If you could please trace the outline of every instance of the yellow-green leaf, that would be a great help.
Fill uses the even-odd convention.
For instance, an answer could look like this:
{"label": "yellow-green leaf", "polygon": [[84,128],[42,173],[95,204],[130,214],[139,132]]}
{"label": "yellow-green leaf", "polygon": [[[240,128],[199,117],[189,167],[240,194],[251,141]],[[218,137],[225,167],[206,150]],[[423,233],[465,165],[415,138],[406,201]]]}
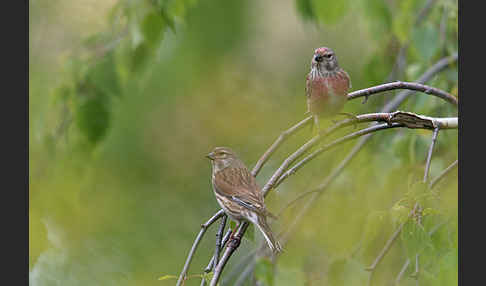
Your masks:
{"label": "yellow-green leaf", "polygon": [[158,280],[166,280],[173,279],[177,279],[178,277],[174,275],[166,275],[159,277]]}

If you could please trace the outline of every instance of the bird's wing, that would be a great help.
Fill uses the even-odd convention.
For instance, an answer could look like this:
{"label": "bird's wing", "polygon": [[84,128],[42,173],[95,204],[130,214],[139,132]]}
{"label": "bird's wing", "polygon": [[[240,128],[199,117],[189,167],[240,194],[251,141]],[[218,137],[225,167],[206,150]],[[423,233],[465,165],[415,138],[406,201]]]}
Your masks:
{"label": "bird's wing", "polygon": [[307,98],[309,98],[311,93],[311,90],[312,86],[310,78],[311,74],[309,74],[311,73],[307,74],[306,79],[306,83],[305,90]]}
{"label": "bird's wing", "polygon": [[352,87],[351,79],[350,79],[349,75],[346,71],[342,70],[342,71],[346,76],[346,78],[348,82],[348,88],[351,89]]}
{"label": "bird's wing", "polygon": [[244,207],[257,212],[264,212],[265,207],[264,206],[263,195],[251,173],[245,168],[231,168],[229,167],[217,173],[213,182],[215,190],[218,194],[226,197]]}

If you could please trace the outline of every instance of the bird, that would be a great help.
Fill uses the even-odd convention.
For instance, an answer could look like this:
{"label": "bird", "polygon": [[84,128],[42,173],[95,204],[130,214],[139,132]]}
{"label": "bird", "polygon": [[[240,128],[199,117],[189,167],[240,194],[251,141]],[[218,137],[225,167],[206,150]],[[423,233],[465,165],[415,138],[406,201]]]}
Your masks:
{"label": "bird", "polygon": [[306,78],[306,92],[308,113],[312,115],[314,119],[313,126],[314,130],[319,130],[319,119],[328,117],[340,113],[347,99],[348,90],[351,88],[351,81],[348,73],[339,67],[338,61],[335,53],[331,48],[325,47],[315,49],[311,62],[311,69]]}
{"label": "bird", "polygon": [[277,217],[266,209],[263,194],[254,177],[249,171],[245,165],[238,157],[233,150],[227,147],[215,147],[206,157],[211,160],[212,168],[212,187],[217,201],[227,215],[237,223],[237,227],[233,230],[231,238],[239,225],[244,221],[248,221],[252,223],[259,229],[273,253],[277,253],[281,252],[282,248],[280,244],[275,238],[270,227],[267,222],[267,217],[275,218]]}

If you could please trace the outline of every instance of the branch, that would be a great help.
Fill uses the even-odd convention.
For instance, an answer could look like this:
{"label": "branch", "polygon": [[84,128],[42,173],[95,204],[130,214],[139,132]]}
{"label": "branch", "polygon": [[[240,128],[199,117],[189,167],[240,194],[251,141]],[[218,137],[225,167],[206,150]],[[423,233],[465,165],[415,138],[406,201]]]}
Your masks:
{"label": "branch", "polygon": [[420,285],[419,284],[418,278],[419,270],[419,254],[416,254],[415,257],[415,272],[411,275],[416,281],[416,286]]}
{"label": "branch", "polygon": [[428,153],[425,170],[424,174],[423,183],[427,183],[430,167],[433,150],[438,135],[439,129],[439,127],[438,127],[434,129],[434,130],[431,143],[429,148]]}
{"label": "branch", "polygon": [[458,166],[458,160],[456,160],[450,165],[440,174],[430,182],[429,187],[430,189],[434,188],[437,183],[441,180],[456,167]]}
{"label": "branch", "polygon": [[195,240],[186,260],[185,264],[176,284],[178,286],[180,286],[183,281],[184,281],[191,262],[193,258],[195,252],[201,240],[209,226],[211,225],[221,217],[225,214],[224,213],[223,210],[220,210],[212,217],[205,223],[201,225],[201,229]]}
{"label": "branch", "polygon": [[336,145],[363,135],[383,129],[387,129],[386,125],[397,124],[401,124],[393,127],[405,127],[415,129],[419,128],[424,129],[434,129],[441,127],[448,129],[453,129],[457,128],[457,117],[453,118],[434,118],[401,111],[397,111],[392,113],[376,113],[360,115],[357,116],[353,119],[344,120],[339,123],[341,127],[349,125],[353,122],[358,123],[375,121],[380,122],[387,122],[387,124],[381,125],[376,125],[350,134],[334,141],[324,146],[319,148],[307,156],[284,173],[278,180],[274,187],[276,188],[280,183],[294,173],[304,165],[323,152],[328,150]]}
{"label": "branch", "polygon": [[220,251],[222,243],[223,233],[226,224],[227,216],[228,215],[224,215],[222,218],[220,226],[216,235],[216,243],[214,255],[214,260],[213,265],[217,265],[219,259]]}
{"label": "branch", "polygon": [[426,4],[423,7],[419,12],[415,22],[415,25],[418,26],[423,22],[428,15],[433,5],[436,0],[427,0]]}
{"label": "branch", "polygon": [[[230,236],[232,232],[231,228],[230,230],[229,228],[222,240],[222,242],[220,246],[220,251],[224,248],[229,239]],[[215,256],[213,255],[210,261],[204,270],[205,273],[207,273],[211,272],[215,264],[214,262],[215,258]],[[206,281],[204,277],[201,281],[201,282],[200,286],[204,286]]]}
{"label": "branch", "polygon": [[310,116],[305,119],[280,134],[280,135],[277,139],[271,146],[262,156],[258,161],[254,167],[252,171],[252,176],[256,177],[263,166],[271,156],[289,136],[295,133],[301,129],[306,125],[312,122],[313,117],[311,116]]}
{"label": "branch", "polygon": [[[432,79],[435,75],[444,70],[444,69],[457,62],[458,56],[457,51],[450,56],[440,60],[425,72],[416,82],[423,84],[428,81]],[[416,92],[412,90],[406,90],[397,94],[394,99],[387,103],[380,112],[390,112],[395,109],[409,96]]]}
{"label": "branch", "polygon": [[458,103],[457,98],[450,94],[444,91],[437,88],[432,87],[418,83],[407,82],[395,81],[397,82],[388,83],[364,89],[352,92],[347,95],[347,99],[350,100],[361,97],[368,97],[371,95],[386,91],[398,89],[405,89],[424,92],[424,93],[436,96],[452,104],[457,107]]}
{"label": "branch", "polygon": [[309,155],[307,156],[287,171],[280,177],[274,187],[276,187],[287,178],[298,170],[311,160],[318,156],[320,154],[340,144],[345,142],[367,134],[381,130],[399,127],[404,127],[404,125],[398,123],[394,123],[390,124],[384,123],[386,124],[377,125],[369,127],[347,135],[332,142],[324,146],[317,149]]}
{"label": "branch", "polygon": [[407,259],[398,275],[395,281],[395,285],[399,286],[399,281],[400,281],[403,275],[408,267],[410,263],[410,259]]}
{"label": "branch", "polygon": [[210,286],[216,286],[218,281],[225,266],[227,262],[233,253],[239,246],[241,239],[249,225],[249,223],[247,222],[243,222],[237,230],[235,234],[233,239],[231,240],[226,248],[220,261],[216,267],[215,268],[212,280],[211,281]]}

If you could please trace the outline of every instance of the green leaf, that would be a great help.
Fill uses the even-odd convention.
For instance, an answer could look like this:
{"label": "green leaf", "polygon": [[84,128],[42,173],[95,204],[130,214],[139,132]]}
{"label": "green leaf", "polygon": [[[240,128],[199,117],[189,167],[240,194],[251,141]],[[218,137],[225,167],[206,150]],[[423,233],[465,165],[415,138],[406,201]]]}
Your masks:
{"label": "green leaf", "polygon": [[214,272],[212,271],[208,273],[204,273],[202,274],[204,279],[205,279],[206,283],[209,284],[211,280],[214,275]]}
{"label": "green leaf", "polygon": [[141,28],[144,39],[149,45],[155,45],[159,44],[163,34],[164,29],[166,25],[164,20],[160,14],[154,11],[147,14],[144,18],[141,24]]}
{"label": "green leaf", "polygon": [[273,285],[274,281],[274,267],[272,263],[269,259],[264,257],[260,257],[257,261],[255,265],[254,276],[258,283],[260,283],[259,285],[265,286],[269,286]]}
{"label": "green leaf", "polygon": [[439,31],[436,29],[428,25],[417,28],[417,29],[413,31],[412,36],[412,45],[420,57],[422,61],[429,62],[439,49]]}
{"label": "green leaf", "polygon": [[311,0],[296,0],[296,8],[297,10],[301,15],[304,19],[312,20],[316,18],[315,17],[312,7],[312,5]]}
{"label": "green leaf", "polygon": [[420,253],[427,247],[432,247],[432,243],[431,239],[429,235],[422,226],[417,223],[414,219],[409,219],[405,224],[401,232],[401,239],[405,247],[406,253],[408,257],[411,261],[415,261],[415,255]]}
{"label": "green leaf", "polygon": [[96,65],[89,70],[86,76],[87,80],[93,84],[103,92],[103,93],[111,95],[117,96],[121,95],[120,80],[116,68],[114,53],[110,52],[103,56],[96,64]]}
{"label": "green leaf", "polygon": [[160,14],[163,19],[171,31],[175,33],[175,24],[173,19],[167,14],[166,10],[162,8],[160,11]]}
{"label": "green leaf", "polygon": [[397,226],[402,223],[406,221],[410,212],[410,207],[406,205],[406,199],[402,199],[393,205],[393,206],[390,210],[390,215],[395,226]]}
{"label": "green leaf", "polygon": [[319,21],[325,24],[334,24],[343,17],[348,10],[350,2],[349,0],[333,1],[311,0],[311,3],[314,13]]}

